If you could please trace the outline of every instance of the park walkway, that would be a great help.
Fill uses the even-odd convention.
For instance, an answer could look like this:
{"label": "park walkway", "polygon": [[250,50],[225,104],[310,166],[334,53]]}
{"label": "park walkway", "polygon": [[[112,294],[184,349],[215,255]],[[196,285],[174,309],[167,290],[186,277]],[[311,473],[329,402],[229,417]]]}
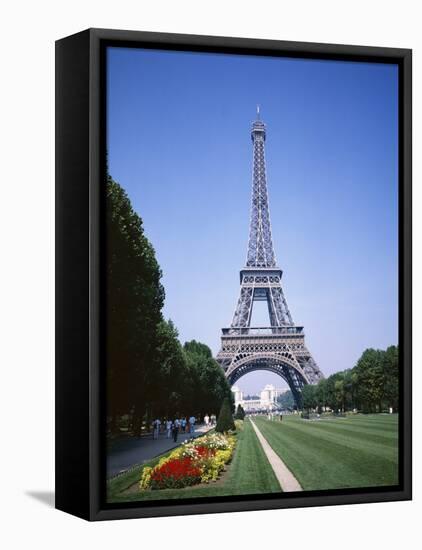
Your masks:
{"label": "park walkway", "polygon": [[202,435],[212,428],[211,426],[197,425],[193,434],[180,432],[176,444],[172,438],[167,439],[165,434],[160,434],[158,439],[153,439],[151,435],[129,438],[114,442],[111,448],[107,453],[107,477],[108,479],[126,471],[135,466],[140,465],[165,452],[178,446],[184,441],[190,438]]}
{"label": "park walkway", "polygon": [[302,491],[302,488],[297,480],[277,454],[276,454],[255,424],[251,418],[250,420],[252,425],[269,462],[280,485],[283,492]]}

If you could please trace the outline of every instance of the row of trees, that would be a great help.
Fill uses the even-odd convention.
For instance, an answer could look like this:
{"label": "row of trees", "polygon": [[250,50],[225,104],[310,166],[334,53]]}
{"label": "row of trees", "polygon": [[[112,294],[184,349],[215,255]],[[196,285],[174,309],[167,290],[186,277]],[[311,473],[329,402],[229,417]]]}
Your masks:
{"label": "row of trees", "polygon": [[277,399],[278,404],[281,408],[289,410],[296,408],[296,405],[295,400],[293,394],[291,390],[287,390],[287,391],[278,396]]}
{"label": "row of trees", "polygon": [[106,258],[106,349],[107,411],[108,425],[111,432],[118,430],[122,417],[135,433],[139,432],[143,422],[149,421],[154,417],[170,417],[174,415],[202,415],[218,412],[225,397],[233,404],[232,392],[220,367],[212,357],[211,350],[205,345],[195,341],[181,345],[176,328],[172,322],[164,319],[162,313],[165,295],[161,280],[162,274],[152,246],[145,235],[141,218],[133,211],[128,195],[110,176],[107,181]]}
{"label": "row of trees", "polygon": [[368,349],[364,352],[354,368],[335,373],[327,378],[320,380],[317,385],[308,385],[303,388],[302,393],[303,409],[317,409],[321,411],[327,408],[343,411],[356,409],[365,412],[380,412],[391,407],[395,412],[398,408],[399,390],[398,346],[391,346],[384,350]]}

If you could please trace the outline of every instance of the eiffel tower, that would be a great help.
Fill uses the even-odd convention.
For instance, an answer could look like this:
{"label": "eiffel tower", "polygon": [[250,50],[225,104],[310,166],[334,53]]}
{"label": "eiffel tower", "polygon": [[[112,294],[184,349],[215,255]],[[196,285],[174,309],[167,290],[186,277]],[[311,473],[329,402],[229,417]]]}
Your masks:
{"label": "eiffel tower", "polygon": [[[230,384],[234,384],[238,379],[248,373],[258,370],[268,370],[281,376],[289,385],[297,405],[301,406],[301,391],[304,385],[317,383],[323,376],[312,356],[305,344],[304,327],[295,325],[284,295],[281,282],[283,272],[277,265],[272,240],[266,178],[265,152],[266,126],[260,119],[259,108],[257,106],[257,119],[253,122],[251,134],[253,146],[253,178],[250,226],[246,265],[240,272],[240,295],[230,328],[222,328],[221,347],[216,359],[221,365]],[[251,319],[253,304],[257,301],[266,301],[268,308],[270,327],[251,327]]]}

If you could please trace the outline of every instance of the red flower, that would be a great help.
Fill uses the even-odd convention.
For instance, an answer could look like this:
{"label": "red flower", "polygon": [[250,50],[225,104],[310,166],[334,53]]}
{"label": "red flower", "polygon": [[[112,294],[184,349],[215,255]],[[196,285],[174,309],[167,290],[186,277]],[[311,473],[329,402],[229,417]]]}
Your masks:
{"label": "red flower", "polygon": [[192,459],[188,457],[172,459],[161,466],[154,469],[151,475],[151,482],[152,488],[162,488],[183,487],[188,485],[192,485],[200,481],[201,469],[194,465]]}
{"label": "red flower", "polygon": [[195,448],[198,453],[200,458],[208,458],[215,455],[215,450],[205,446],[201,446],[202,445],[195,447]]}

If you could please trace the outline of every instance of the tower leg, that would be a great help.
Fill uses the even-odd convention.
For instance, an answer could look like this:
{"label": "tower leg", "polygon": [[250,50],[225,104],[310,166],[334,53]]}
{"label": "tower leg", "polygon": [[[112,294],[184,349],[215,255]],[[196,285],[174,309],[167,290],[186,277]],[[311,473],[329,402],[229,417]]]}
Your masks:
{"label": "tower leg", "polygon": [[252,308],[253,298],[253,287],[242,287],[241,290],[240,295],[233,319],[232,324],[233,327],[248,327],[250,323],[251,312]]}
{"label": "tower leg", "polygon": [[311,384],[316,384],[319,380],[323,378],[323,376],[317,365],[315,361],[311,355],[306,358],[298,358],[299,363],[306,375],[308,379]]}
{"label": "tower leg", "polygon": [[283,366],[283,370],[286,380],[293,395],[297,407],[299,410],[302,406],[301,388],[304,386],[301,384],[295,374],[289,367]]}
{"label": "tower leg", "polygon": [[293,326],[293,320],[287,305],[282,288],[280,287],[270,287],[267,297],[270,317],[272,326],[276,326],[289,325]]}

